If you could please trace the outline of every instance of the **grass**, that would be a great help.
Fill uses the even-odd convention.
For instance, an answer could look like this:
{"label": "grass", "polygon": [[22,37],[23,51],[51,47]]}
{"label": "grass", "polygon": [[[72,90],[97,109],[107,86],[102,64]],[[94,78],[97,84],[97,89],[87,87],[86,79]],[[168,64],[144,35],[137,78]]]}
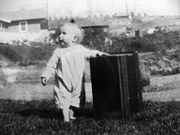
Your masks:
{"label": "grass", "polygon": [[131,135],[157,135],[162,134],[167,135],[180,134],[180,102],[174,102],[176,101],[168,102],[153,102],[147,101],[143,103],[144,107],[143,111],[134,115],[130,118],[116,119],[106,118],[99,120],[95,120],[93,117],[93,109],[87,105],[85,109],[81,109],[76,112],[77,119],[69,123],[63,123],[61,112],[57,110],[52,100],[34,101],[24,101],[4,100],[0,100],[0,132],[2,135],[6,134],[29,135],[50,135],[68,134],[73,135],[77,134],[88,135],[94,134],[101,135],[118,135],[122,134]]}

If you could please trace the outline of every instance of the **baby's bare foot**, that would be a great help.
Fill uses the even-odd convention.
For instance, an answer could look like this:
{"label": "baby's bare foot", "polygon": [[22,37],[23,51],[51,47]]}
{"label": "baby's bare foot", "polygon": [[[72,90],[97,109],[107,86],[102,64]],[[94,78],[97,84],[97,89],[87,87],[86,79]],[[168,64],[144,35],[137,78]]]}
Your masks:
{"label": "baby's bare foot", "polygon": [[75,120],[77,118],[73,116],[72,117],[71,115],[70,120]]}
{"label": "baby's bare foot", "polygon": [[74,116],[74,111],[71,109],[69,109],[69,119],[74,120],[77,118],[75,117]]}

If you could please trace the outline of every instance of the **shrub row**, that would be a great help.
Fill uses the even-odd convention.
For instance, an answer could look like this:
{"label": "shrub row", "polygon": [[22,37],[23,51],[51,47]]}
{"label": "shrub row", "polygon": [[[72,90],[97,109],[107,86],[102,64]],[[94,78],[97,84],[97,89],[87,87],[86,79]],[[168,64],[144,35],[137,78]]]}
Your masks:
{"label": "shrub row", "polygon": [[19,62],[21,66],[22,65],[25,66],[27,65],[36,64],[35,61],[47,60],[52,55],[52,51],[54,50],[56,46],[52,46],[47,44],[45,44],[42,43],[37,46],[33,45],[32,46],[22,45],[12,45],[4,44],[0,46],[0,54],[1,54],[7,58],[12,62]]}
{"label": "shrub row", "polygon": [[[157,52],[168,49],[177,48],[180,43],[179,32],[177,31],[163,32],[165,31],[158,31],[151,35],[146,34],[142,37],[138,38],[131,37],[129,38],[125,36],[113,36],[103,31],[103,29],[94,28],[92,29],[86,29],[85,34],[84,41],[83,39],[82,44],[89,48],[95,49],[111,53],[119,53],[125,51],[125,52],[130,51],[147,52],[151,51],[152,52]],[[43,60],[48,60],[52,53],[52,51],[59,45],[55,44],[51,45],[47,43],[30,43],[30,46],[24,45],[9,45],[5,44],[0,46],[0,53],[14,62],[20,61],[21,65],[29,65],[34,63],[34,61]],[[179,55],[174,56],[176,57],[180,57]]]}
{"label": "shrub row", "polygon": [[163,32],[165,31],[158,31],[153,34],[149,35],[148,34],[144,34],[142,37],[138,38],[132,37],[128,38],[119,36],[120,37],[111,37],[112,41],[112,45],[109,49],[108,51],[110,52],[114,52],[114,51],[118,52],[125,51],[130,51],[147,52],[157,52],[163,50],[167,50],[175,48],[179,46],[180,42],[179,32],[177,31]]}
{"label": "shrub row", "polygon": [[179,48],[175,50],[168,50],[170,51],[162,50],[158,52],[154,52],[148,55],[140,55],[140,61],[141,67],[146,67],[148,68],[151,75],[168,75],[180,73],[180,62],[179,64],[180,58],[180,48]]}

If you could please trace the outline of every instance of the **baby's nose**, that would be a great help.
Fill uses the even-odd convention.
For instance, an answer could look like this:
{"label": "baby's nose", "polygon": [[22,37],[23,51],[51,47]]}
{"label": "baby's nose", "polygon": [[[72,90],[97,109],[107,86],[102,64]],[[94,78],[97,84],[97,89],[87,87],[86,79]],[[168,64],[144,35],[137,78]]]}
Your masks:
{"label": "baby's nose", "polygon": [[63,35],[62,32],[59,36],[60,37],[64,36]]}
{"label": "baby's nose", "polygon": [[59,37],[59,39],[62,39],[63,35],[64,34],[60,34]]}

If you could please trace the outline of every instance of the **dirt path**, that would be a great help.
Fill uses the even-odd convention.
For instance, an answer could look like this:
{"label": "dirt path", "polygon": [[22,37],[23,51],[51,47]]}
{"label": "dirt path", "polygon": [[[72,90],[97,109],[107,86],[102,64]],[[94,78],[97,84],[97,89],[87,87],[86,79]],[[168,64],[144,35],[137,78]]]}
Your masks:
{"label": "dirt path", "polygon": [[[48,99],[48,100],[53,98],[53,86],[51,85],[47,85],[46,87],[42,86],[39,84],[25,84],[27,85],[21,84],[12,84],[5,87],[1,87],[3,86],[1,84],[0,91],[0,99],[5,99],[24,100],[29,100],[27,101],[33,100],[37,100]],[[149,92],[143,93],[143,100],[160,101],[160,102],[171,101],[180,101],[180,87],[179,89],[167,90],[168,91],[154,92]],[[92,100],[92,92],[91,83],[86,83],[86,98],[88,102],[91,102]]]}
{"label": "dirt path", "polygon": [[168,88],[168,87],[171,89],[166,89],[165,91],[155,92],[151,92],[143,93],[143,98],[144,100],[161,101],[163,102],[168,101],[180,101],[180,74],[175,74],[177,75],[161,76],[155,76],[151,78],[151,86],[158,86],[163,87],[163,86]]}
{"label": "dirt path", "polygon": [[180,74],[175,74],[175,75],[161,76],[155,76],[151,77],[150,82],[151,80],[151,85],[153,86],[157,86],[155,85],[160,86],[165,85],[169,83],[176,83],[176,85],[180,87]]}
{"label": "dirt path", "polygon": [[145,100],[158,101],[162,102],[175,101],[180,101],[180,87],[179,89],[175,89],[167,91],[155,92],[153,92],[143,93],[143,99]]}
{"label": "dirt path", "polygon": [[[7,86],[0,85],[0,99],[5,99],[22,100],[29,100],[27,101],[33,100],[37,100],[48,99],[48,100],[53,98],[53,85],[51,84],[45,85],[47,86],[43,86],[39,83],[40,84],[20,84],[22,83],[14,84],[10,84],[6,85]],[[88,102],[91,102],[92,100],[92,92],[91,83],[86,83],[85,88],[86,86],[86,98]]]}
{"label": "dirt path", "polygon": [[2,86],[1,84],[0,89],[0,99],[5,99],[22,100],[37,100],[48,99],[52,99],[53,95],[53,87],[52,85],[48,85],[45,87],[40,84],[22,84],[18,83],[20,84],[9,84],[6,86]]}
{"label": "dirt path", "polygon": [[[25,100],[33,100],[52,99],[53,97],[53,85],[49,84],[45,87],[42,86],[39,81],[39,77],[42,71],[41,70],[43,69],[34,70],[33,68],[32,72],[30,69],[27,73],[25,71],[17,74],[16,81],[20,82],[21,83],[14,82],[10,83],[10,82],[5,85],[1,82],[0,85],[0,99],[6,99]],[[144,100],[163,101],[170,101],[174,100],[176,101],[180,101],[180,74],[175,74],[177,75],[161,76],[155,76],[151,77],[151,86],[166,86],[171,85],[170,89],[166,89],[165,91],[157,92],[144,92],[143,94],[143,98]],[[86,93],[87,97],[86,97],[88,101],[92,101],[92,92],[91,83],[87,82],[85,86],[86,88]],[[31,83],[31,81],[33,81],[36,83]]]}

